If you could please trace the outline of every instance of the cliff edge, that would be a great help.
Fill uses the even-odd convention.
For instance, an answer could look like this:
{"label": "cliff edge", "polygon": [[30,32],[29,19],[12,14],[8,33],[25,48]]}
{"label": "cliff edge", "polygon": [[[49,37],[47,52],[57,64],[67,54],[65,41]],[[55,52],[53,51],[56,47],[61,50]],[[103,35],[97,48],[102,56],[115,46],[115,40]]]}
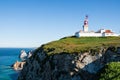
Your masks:
{"label": "cliff edge", "polygon": [[57,41],[54,41],[47,44],[43,45],[37,49],[36,50],[30,58],[28,59],[27,60],[18,78],[18,80],[98,80],[99,78],[100,77],[96,77],[102,68],[104,68],[105,65],[111,62],[119,62],[120,60],[120,41],[119,43],[120,37],[110,37],[90,38],[83,38],[67,37],[69,38],[64,38]]}

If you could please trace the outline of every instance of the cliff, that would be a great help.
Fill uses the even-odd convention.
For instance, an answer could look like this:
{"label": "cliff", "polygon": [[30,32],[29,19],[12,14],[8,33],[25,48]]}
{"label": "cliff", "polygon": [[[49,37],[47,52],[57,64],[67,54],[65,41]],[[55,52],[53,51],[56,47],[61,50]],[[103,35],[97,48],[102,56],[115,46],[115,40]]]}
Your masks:
{"label": "cliff", "polygon": [[120,57],[119,55],[120,51],[120,47],[118,47],[120,44],[119,39],[120,41],[120,38],[118,37],[100,38],[77,38],[71,37],[69,38],[64,38],[57,41],[54,41],[50,43],[43,45],[35,51],[33,55],[28,59],[27,60],[25,65],[18,78],[18,80],[95,80],[99,78],[95,76],[99,74],[97,74],[107,63],[114,62],[112,61],[116,62],[120,61]]}

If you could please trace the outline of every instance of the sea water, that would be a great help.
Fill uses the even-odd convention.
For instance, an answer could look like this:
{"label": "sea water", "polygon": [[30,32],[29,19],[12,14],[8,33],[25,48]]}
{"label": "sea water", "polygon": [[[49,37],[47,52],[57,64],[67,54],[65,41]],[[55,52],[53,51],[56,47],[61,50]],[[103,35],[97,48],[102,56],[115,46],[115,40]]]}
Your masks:
{"label": "sea water", "polygon": [[18,60],[19,60],[20,51],[22,50],[26,50],[24,51],[28,52],[32,50],[33,50],[33,48],[0,48],[0,80],[16,80],[19,74],[19,71],[12,70],[14,69],[10,67],[12,66],[11,65],[17,61]]}

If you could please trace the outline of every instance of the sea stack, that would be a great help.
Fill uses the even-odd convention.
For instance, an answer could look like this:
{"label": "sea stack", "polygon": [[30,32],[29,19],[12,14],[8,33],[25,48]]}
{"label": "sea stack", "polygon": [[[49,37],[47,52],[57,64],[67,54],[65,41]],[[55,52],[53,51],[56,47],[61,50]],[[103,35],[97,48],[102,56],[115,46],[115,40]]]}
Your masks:
{"label": "sea stack", "polygon": [[24,66],[25,62],[22,62],[16,61],[12,66],[14,70],[22,70],[23,68],[23,64]]}
{"label": "sea stack", "polygon": [[22,49],[19,57],[22,61],[26,60],[27,56],[27,53],[23,50]]}

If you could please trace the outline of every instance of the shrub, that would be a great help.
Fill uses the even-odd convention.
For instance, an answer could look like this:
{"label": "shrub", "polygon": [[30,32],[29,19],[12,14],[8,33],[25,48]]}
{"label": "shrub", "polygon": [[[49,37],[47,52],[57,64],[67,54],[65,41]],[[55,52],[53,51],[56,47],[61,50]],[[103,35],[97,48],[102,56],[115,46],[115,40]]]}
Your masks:
{"label": "shrub", "polygon": [[119,80],[120,78],[120,62],[112,62],[108,64],[101,70],[101,71],[100,75],[99,80]]}

